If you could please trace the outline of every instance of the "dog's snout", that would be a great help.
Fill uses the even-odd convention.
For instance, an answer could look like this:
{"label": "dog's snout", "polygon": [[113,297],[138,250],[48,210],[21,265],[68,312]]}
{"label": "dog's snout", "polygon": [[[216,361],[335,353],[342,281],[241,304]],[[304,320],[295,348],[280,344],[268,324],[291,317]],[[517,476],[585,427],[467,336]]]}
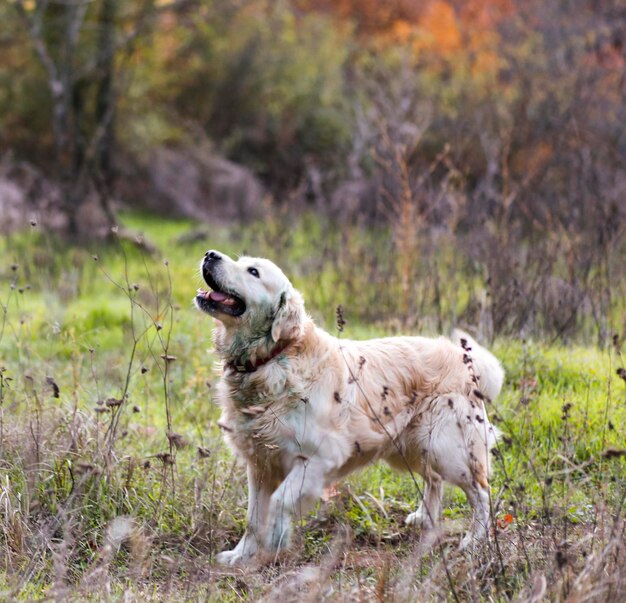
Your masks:
{"label": "dog's snout", "polygon": [[220,266],[222,261],[223,257],[219,252],[212,250],[208,250],[205,254],[201,266],[202,274],[205,281],[211,286],[213,276],[212,276],[218,266]]}
{"label": "dog's snout", "polygon": [[204,259],[205,257],[205,261],[214,261],[221,260],[222,256],[217,252],[213,250],[210,250],[205,253]]}

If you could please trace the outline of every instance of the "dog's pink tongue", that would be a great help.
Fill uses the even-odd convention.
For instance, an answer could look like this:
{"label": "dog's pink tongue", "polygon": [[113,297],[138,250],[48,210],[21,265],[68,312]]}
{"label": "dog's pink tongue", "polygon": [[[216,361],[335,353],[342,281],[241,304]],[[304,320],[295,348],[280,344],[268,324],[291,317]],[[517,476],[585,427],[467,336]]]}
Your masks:
{"label": "dog's pink tongue", "polygon": [[222,292],[215,291],[211,291],[209,295],[210,299],[217,302],[223,302],[229,298],[229,296]]}

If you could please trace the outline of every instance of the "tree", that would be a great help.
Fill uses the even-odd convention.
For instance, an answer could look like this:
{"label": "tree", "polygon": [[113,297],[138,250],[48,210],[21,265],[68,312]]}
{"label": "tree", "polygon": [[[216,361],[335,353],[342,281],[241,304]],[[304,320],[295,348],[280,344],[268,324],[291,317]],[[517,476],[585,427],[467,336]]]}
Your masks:
{"label": "tree", "polygon": [[[194,0],[180,0],[167,3],[145,0],[120,5],[117,0],[75,0],[71,2],[56,0],[14,0],[13,4],[29,37],[37,57],[44,69],[50,98],[51,116],[55,153],[55,166],[62,190],[64,210],[67,214],[69,235],[74,236],[87,236],[78,220],[78,211],[87,200],[96,198],[109,225],[116,223],[111,204],[115,180],[115,112],[121,61],[133,54],[139,36],[147,33],[155,18],[165,11],[183,8],[191,4]],[[122,6],[126,8],[124,14],[120,14]]]}

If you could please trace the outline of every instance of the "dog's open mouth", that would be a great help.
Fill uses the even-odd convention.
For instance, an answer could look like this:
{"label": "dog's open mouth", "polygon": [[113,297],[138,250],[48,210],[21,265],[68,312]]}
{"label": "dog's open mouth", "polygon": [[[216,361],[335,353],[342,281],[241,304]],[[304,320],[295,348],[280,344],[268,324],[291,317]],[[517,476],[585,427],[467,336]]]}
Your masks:
{"label": "dog's open mouth", "polygon": [[212,277],[211,275],[205,274],[205,279],[211,290],[198,289],[196,299],[197,304],[199,308],[210,313],[216,311],[236,317],[241,315],[245,312],[246,308],[245,302],[239,297],[232,293],[222,289]]}

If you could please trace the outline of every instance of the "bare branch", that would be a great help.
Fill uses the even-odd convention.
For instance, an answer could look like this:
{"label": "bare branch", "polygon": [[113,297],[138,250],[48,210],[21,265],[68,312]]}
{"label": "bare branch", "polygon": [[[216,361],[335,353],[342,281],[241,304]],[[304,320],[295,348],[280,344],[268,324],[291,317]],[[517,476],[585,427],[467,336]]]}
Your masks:
{"label": "bare branch", "polygon": [[21,17],[30,33],[36,54],[47,72],[48,78],[48,84],[54,98],[58,98],[62,96],[64,92],[64,87],[62,82],[59,77],[59,72],[57,66],[49,53],[48,48],[42,36],[43,18],[43,13],[48,4],[48,0],[38,0],[34,14],[30,15],[24,4],[24,0],[16,0],[15,3],[19,16]]}

